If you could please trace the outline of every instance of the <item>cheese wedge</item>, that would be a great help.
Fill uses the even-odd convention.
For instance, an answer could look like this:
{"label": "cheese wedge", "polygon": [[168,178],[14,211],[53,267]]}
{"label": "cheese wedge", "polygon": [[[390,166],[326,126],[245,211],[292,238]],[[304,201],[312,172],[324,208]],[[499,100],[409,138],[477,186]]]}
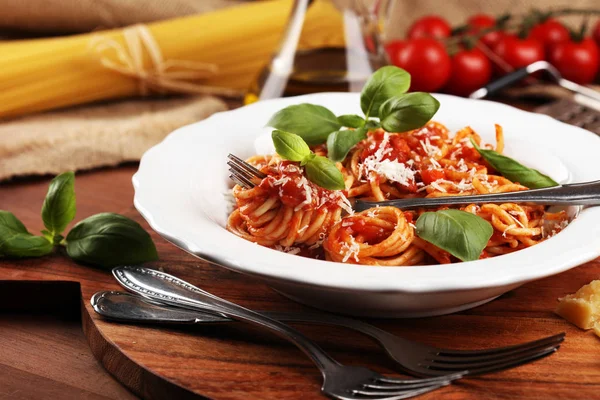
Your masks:
{"label": "cheese wedge", "polygon": [[595,333],[600,336],[600,280],[595,280],[579,289],[576,293],[568,295],[559,299],[559,303],[555,313],[582,329],[589,329],[594,328]]}

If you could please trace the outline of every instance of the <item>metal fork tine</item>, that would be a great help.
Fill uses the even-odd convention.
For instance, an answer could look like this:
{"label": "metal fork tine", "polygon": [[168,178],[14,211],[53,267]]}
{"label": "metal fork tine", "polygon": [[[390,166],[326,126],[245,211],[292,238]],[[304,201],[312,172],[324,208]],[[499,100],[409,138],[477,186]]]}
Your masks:
{"label": "metal fork tine", "polygon": [[438,356],[458,357],[485,356],[491,356],[497,354],[506,354],[506,352],[517,350],[533,346],[539,344],[554,341],[559,339],[564,340],[565,332],[558,334],[526,343],[515,345],[498,348],[479,350],[462,350],[440,349],[437,354]]}
{"label": "metal fork tine", "polygon": [[357,390],[353,391],[353,394],[362,396],[366,396],[374,400],[399,400],[417,396],[440,388],[448,385],[450,382],[444,383],[414,390],[406,391],[385,392],[381,391],[371,391]]}
{"label": "metal fork tine", "polygon": [[251,173],[245,170],[240,168],[237,164],[235,164],[230,161],[226,162],[228,163],[226,164],[230,166],[230,171],[242,176],[243,176],[250,180],[257,179],[259,178],[257,177]]}
{"label": "metal fork tine", "polygon": [[363,385],[363,389],[356,389],[361,391],[378,390],[380,394],[382,390],[393,391],[402,391],[439,385],[447,384],[451,383],[452,379],[442,379],[428,382],[424,379],[415,379],[407,381],[401,385],[385,385],[367,384]]}
{"label": "metal fork tine", "polygon": [[552,354],[558,350],[560,346],[556,346],[558,347],[552,349],[545,352],[541,352],[522,359],[518,361],[514,361],[500,364],[490,367],[477,369],[470,371],[469,375],[480,375],[495,372],[514,367],[539,359],[543,358]]}
{"label": "metal fork tine", "polygon": [[240,168],[245,170],[251,174],[262,179],[266,177],[266,174],[263,173],[245,161],[236,156],[232,154],[229,154],[228,157],[233,163],[237,164]]}
{"label": "metal fork tine", "polygon": [[254,185],[253,183],[246,180],[245,179],[234,174],[230,174],[229,177],[232,180],[237,184],[247,189],[250,189],[255,186]]}
{"label": "metal fork tine", "polygon": [[531,351],[498,360],[492,360],[473,363],[454,364],[440,363],[434,363],[423,366],[429,369],[444,371],[448,371],[448,372],[459,369],[463,370],[467,367],[472,375],[476,369],[490,368],[502,364],[519,362],[520,360],[527,359],[538,354],[544,354],[549,351],[555,351],[560,345],[553,345],[532,349]]}
{"label": "metal fork tine", "polygon": [[[468,371],[462,371],[457,373],[453,373],[446,375],[419,379],[420,382],[425,383],[438,383],[446,381],[450,381],[458,379],[462,377],[468,373]],[[376,379],[376,382],[391,383],[389,384],[401,385],[414,383],[416,381],[413,379],[400,379],[392,378],[385,376],[381,376]],[[365,386],[370,386],[373,384],[369,384]],[[387,388],[394,388],[393,386]]]}
{"label": "metal fork tine", "polygon": [[477,363],[482,362],[501,361],[510,357],[521,355],[524,353],[529,352],[535,349],[557,345],[564,341],[564,336],[557,335],[555,336],[533,342],[530,342],[522,346],[518,346],[500,353],[496,353],[473,356],[434,356],[431,360],[439,363],[456,364]]}

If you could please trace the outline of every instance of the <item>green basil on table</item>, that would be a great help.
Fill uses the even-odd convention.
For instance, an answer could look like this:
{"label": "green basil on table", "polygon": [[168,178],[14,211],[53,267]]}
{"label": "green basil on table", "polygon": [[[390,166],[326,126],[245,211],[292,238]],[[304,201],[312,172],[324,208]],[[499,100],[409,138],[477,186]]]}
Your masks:
{"label": "green basil on table", "polygon": [[335,162],[339,162],[343,160],[351,149],[359,142],[367,137],[367,129],[363,127],[353,130],[343,130],[334,132],[330,134],[327,140],[328,158]]}
{"label": "green basil on table", "polygon": [[410,74],[403,69],[393,66],[385,66],[373,73],[366,83],[362,90],[360,100],[362,110],[365,115],[365,119],[372,117],[380,117],[379,112],[381,105],[390,98],[404,94],[410,88]]}
{"label": "green basil on table", "polygon": [[475,148],[490,165],[503,176],[511,181],[516,182],[531,189],[558,186],[559,184],[549,177],[534,169],[524,166],[517,161],[511,158],[501,154],[493,150],[483,149],[479,147],[475,141],[471,138],[471,142]]}
{"label": "green basil on table", "polygon": [[39,257],[51,253],[53,249],[53,244],[44,237],[40,236],[35,236],[28,232],[28,231],[21,221],[16,218],[11,212],[0,210],[0,257],[11,257],[15,258],[30,257]]}
{"label": "green basil on table", "polygon": [[55,177],[51,182],[45,199],[43,205],[41,214],[46,230],[42,232],[55,244],[58,244],[62,238],[61,234],[70,222],[74,219],[76,212],[76,205],[74,189],[74,183],[75,177],[73,172],[65,172]]}
{"label": "green basil on table", "polygon": [[66,237],[66,248],[68,255],[76,261],[97,266],[106,267],[128,264],[137,264],[158,259],[158,255],[154,244],[149,234],[136,222],[123,216],[112,213],[101,213],[88,218],[76,224]]}
{"label": "green basil on table", "polygon": [[325,142],[330,133],[340,129],[342,126],[333,112],[322,106],[312,104],[304,103],[286,107],[272,116],[267,125],[276,129],[296,134],[303,138],[308,145],[317,145]]}
{"label": "green basil on table", "polygon": [[425,212],[416,220],[416,234],[421,238],[448,252],[462,261],[470,261],[477,260],[486,246],[493,233],[493,228],[489,222],[478,216],[468,212],[450,209],[433,212]]}
{"label": "green basil on table", "polygon": [[397,97],[393,97],[382,104],[379,112],[381,125],[387,132],[404,132],[410,130],[419,128],[426,124],[436,113],[440,105],[439,101],[429,94],[421,92],[413,92]]}

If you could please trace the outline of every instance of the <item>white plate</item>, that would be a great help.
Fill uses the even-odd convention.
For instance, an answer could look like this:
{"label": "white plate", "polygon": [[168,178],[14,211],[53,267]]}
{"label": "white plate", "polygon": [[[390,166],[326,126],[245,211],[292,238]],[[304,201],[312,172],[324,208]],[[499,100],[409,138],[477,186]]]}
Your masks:
{"label": "white plate", "polygon": [[[346,314],[386,317],[408,317],[445,314],[479,305],[529,281],[561,272],[600,256],[600,207],[586,209],[561,233],[538,245],[510,254],[488,259],[456,264],[406,267],[378,267],[343,264],[305,258],[275,251],[241,239],[225,229],[229,208],[228,195],[231,185],[227,177],[226,155],[233,153],[243,158],[256,153],[255,144],[265,147],[264,140],[255,140],[268,131],[264,126],[272,114],[288,105],[307,102],[326,106],[337,114],[360,113],[358,93],[325,93],[261,102],[235,110],[216,114],[201,122],[178,129],[144,155],[138,171],[133,178],[136,207],[155,230],[162,236],[190,253],[233,270],[262,278],[275,289],[287,296],[309,305]],[[597,160],[600,155],[600,139],[588,131],[559,122],[547,116],[530,113],[497,103],[435,94],[442,105],[434,118],[454,131],[470,124],[487,142],[494,142],[494,122],[504,127],[506,153],[562,182],[580,182],[600,179]]]}

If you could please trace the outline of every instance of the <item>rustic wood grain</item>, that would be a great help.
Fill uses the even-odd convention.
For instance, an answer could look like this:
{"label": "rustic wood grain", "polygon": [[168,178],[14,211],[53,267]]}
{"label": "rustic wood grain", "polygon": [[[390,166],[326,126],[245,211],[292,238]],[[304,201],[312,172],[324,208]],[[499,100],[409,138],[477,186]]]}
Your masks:
{"label": "rustic wood grain", "polygon": [[[44,307],[48,291],[55,287],[56,303],[65,307],[79,301],[64,282],[74,282],[83,302],[83,327],[94,355],[107,370],[136,394],[149,399],[197,398],[226,399],[318,399],[321,379],[318,371],[300,351],[270,333],[239,325],[177,327],[135,326],[112,323],[98,318],[89,305],[90,296],[97,290],[120,289],[108,272],[72,263],[60,253],[39,259],[0,262],[0,305],[18,299],[21,308]],[[374,324],[393,333],[434,345],[468,349],[514,344],[565,331],[567,340],[556,354],[531,364],[486,376],[469,378],[421,398],[426,399],[600,399],[600,340],[590,332],[583,332],[551,313],[557,298],[600,276],[600,262],[597,260],[556,276],[529,283],[483,306],[448,316],[405,320],[371,320]],[[305,307],[287,300],[256,280],[201,261],[184,253],[152,233],[158,248],[161,261],[148,265],[179,276],[222,297],[256,309],[301,310]],[[77,219],[102,211],[122,212],[148,226],[131,206],[130,179],[134,166],[85,174],[77,178],[78,212]],[[358,334],[339,328],[297,325],[342,363],[365,365],[383,373],[394,373],[394,366],[373,343]],[[0,186],[0,209],[10,209],[34,231],[40,229],[39,209],[46,190],[47,180],[21,182]],[[15,372],[0,362],[0,389],[7,376],[19,385],[35,384],[52,399],[59,391],[54,384],[70,385],[69,379],[79,382],[77,388],[90,398],[101,395],[82,383],[90,368],[85,366],[79,376],[61,379],[55,374],[38,378],[28,375],[26,367]],[[34,355],[45,347],[58,346],[51,337],[44,341],[21,337],[17,346],[25,354]],[[49,371],[60,361],[50,357],[39,361]],[[64,342],[64,352],[76,360],[77,354]]]}

